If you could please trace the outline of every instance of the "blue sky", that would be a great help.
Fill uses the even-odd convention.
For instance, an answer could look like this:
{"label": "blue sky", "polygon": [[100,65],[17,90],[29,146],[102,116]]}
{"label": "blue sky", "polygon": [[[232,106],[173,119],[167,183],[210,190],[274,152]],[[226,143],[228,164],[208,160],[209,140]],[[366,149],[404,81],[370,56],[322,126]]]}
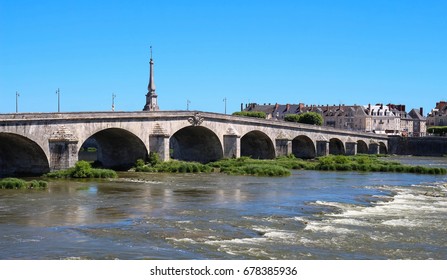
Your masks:
{"label": "blue sky", "polygon": [[0,113],[15,112],[16,91],[20,91],[19,112],[57,112],[57,100],[56,89],[61,88],[61,111],[106,111],[111,109],[112,93],[116,93],[115,106],[118,111],[141,111],[145,103],[149,69],[149,45],[153,46],[155,81],[161,110],[186,110],[187,99],[191,101],[189,109],[224,113],[223,98],[227,98],[227,113],[238,111],[241,103],[263,103],[350,104],[387,103],[406,104],[408,108],[424,107],[426,114],[438,101],[447,99],[447,1],[383,1],[287,0],[265,1],[193,1],[82,1],[46,1],[0,0]]}

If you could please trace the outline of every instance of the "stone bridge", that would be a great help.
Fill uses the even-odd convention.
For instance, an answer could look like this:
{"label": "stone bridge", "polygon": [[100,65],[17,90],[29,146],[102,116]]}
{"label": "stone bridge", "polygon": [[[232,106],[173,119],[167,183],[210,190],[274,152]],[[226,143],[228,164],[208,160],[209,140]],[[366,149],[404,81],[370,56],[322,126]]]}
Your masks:
{"label": "stone bridge", "polygon": [[133,166],[136,160],[147,158],[149,152],[157,152],[162,160],[176,159],[189,161],[208,162],[224,158],[247,156],[262,159],[270,159],[284,155],[292,154],[300,158],[311,158],[331,154],[340,154],[353,155],[359,153],[387,153],[388,145],[388,136],[342,130],[325,127],[270,120],[259,119],[195,111],[143,111],[141,112],[101,112],[0,114],[0,176],[23,175],[34,175],[72,167],[78,160],[85,159],[92,153],[86,153],[88,146],[95,156],[92,158],[107,168],[125,170]]}

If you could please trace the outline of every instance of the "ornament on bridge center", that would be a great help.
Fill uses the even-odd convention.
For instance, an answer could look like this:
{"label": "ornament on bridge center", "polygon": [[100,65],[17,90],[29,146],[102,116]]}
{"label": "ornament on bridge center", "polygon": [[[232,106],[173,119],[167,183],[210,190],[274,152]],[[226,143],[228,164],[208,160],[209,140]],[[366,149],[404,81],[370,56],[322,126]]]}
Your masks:
{"label": "ornament on bridge center", "polygon": [[197,126],[201,125],[204,120],[204,119],[201,115],[200,113],[196,112],[192,117],[188,118],[188,122],[192,124],[193,126]]}

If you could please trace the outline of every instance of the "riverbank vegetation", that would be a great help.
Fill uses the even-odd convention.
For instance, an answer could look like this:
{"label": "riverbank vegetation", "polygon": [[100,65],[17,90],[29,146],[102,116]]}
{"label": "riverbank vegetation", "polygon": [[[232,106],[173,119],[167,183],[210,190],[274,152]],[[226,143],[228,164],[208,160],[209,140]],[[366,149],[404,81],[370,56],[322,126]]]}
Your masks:
{"label": "riverbank vegetation", "polygon": [[0,179],[0,189],[29,189],[42,190],[47,188],[47,183],[46,181],[38,180],[26,181],[22,179],[14,178],[3,178],[5,179]]}
{"label": "riverbank vegetation", "polygon": [[427,128],[427,133],[432,134],[438,136],[445,136],[447,133],[447,126],[432,126]]}
{"label": "riverbank vegetation", "polygon": [[429,174],[447,174],[447,169],[435,167],[417,166],[405,165],[398,162],[381,160],[379,156],[369,155],[343,156],[336,155],[329,156],[318,158],[314,170],[343,171],[351,171],[374,172],[389,172],[406,173]]}
{"label": "riverbank vegetation", "polygon": [[269,176],[289,176],[291,173],[289,168],[278,164],[279,159],[275,160],[260,160],[252,159],[249,157],[242,157],[235,159],[225,159],[210,163],[208,165],[219,170],[223,173],[231,175],[246,175]]}
{"label": "riverbank vegetation", "polygon": [[[270,160],[253,159],[249,157],[244,157],[228,159],[224,159],[206,164],[174,160],[162,162],[156,153],[150,153],[147,161],[141,160],[137,160],[135,167],[130,170],[137,172],[168,173],[205,173],[218,172],[231,175],[276,176],[289,176],[292,170],[342,171],[377,172],[413,173],[422,174],[447,174],[447,170],[443,168],[433,167],[404,165],[400,163],[389,160],[382,160],[380,155],[357,155],[353,156],[333,155],[325,156],[310,160],[305,160],[296,158],[292,155]],[[49,173],[44,177],[53,178],[116,178],[117,174],[114,170],[92,168],[89,162],[79,160],[73,168]],[[11,182],[4,183],[6,187],[1,186],[1,188],[18,188],[18,183]],[[34,182],[33,186],[37,186]]]}
{"label": "riverbank vegetation", "polygon": [[[304,160],[296,158],[292,155],[287,157],[282,157],[272,160],[257,160],[249,158],[229,159],[219,161],[210,164],[211,166],[221,168],[222,171],[229,174],[239,174],[238,171],[243,170],[252,165],[263,166],[274,169],[283,168],[287,170],[307,170],[330,171],[350,171],[373,172],[392,172],[407,173],[430,174],[446,174],[447,170],[443,168],[419,166],[414,166],[404,165],[397,162],[380,160],[380,157],[372,155],[359,155],[353,156],[331,155],[317,158],[313,160]],[[286,176],[287,172],[282,173],[268,176]],[[257,175],[266,176],[261,171],[261,174],[246,174],[253,175]],[[244,171],[241,171],[240,174],[244,174]]]}
{"label": "riverbank vegetation", "polygon": [[249,157],[242,157],[235,159],[225,159],[205,164],[194,162],[186,162],[173,160],[165,162],[155,162],[149,163],[139,160],[134,170],[138,172],[163,172],[180,173],[219,172],[232,175],[280,176],[287,176],[291,174],[290,170],[307,170],[330,171],[349,171],[372,172],[390,172],[407,173],[430,174],[447,174],[447,170],[443,168],[405,165],[397,162],[381,160],[379,155],[359,155],[353,156],[331,155],[310,160],[304,160],[296,158],[292,155],[287,157],[281,157],[271,160],[265,160],[253,159]]}
{"label": "riverbank vegetation", "polygon": [[138,160],[134,170],[138,172],[157,172],[180,173],[208,173],[213,171],[211,167],[207,165],[196,162],[187,162],[183,161],[171,160],[154,164],[145,164],[143,160]]}
{"label": "riverbank vegetation", "polygon": [[46,174],[45,177],[52,178],[116,178],[117,174],[114,170],[93,168],[89,162],[85,161],[78,161],[74,167],[64,170],[57,171],[51,172]]}

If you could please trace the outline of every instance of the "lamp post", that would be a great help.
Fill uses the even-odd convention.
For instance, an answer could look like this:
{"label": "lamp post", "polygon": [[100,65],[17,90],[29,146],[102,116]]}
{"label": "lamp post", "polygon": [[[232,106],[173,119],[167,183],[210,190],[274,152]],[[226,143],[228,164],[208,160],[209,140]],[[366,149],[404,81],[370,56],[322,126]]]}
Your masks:
{"label": "lamp post", "polygon": [[114,101],[116,97],[116,94],[112,93],[112,111],[115,111],[115,105]]}
{"label": "lamp post", "polygon": [[223,100],[223,101],[225,105],[224,110],[224,114],[226,114],[227,100],[226,96]]}
{"label": "lamp post", "polygon": [[18,91],[16,91],[16,113],[18,113],[18,98],[20,95]]}
{"label": "lamp post", "polygon": [[58,113],[60,113],[60,89],[58,88],[56,92],[56,94],[58,97]]}

